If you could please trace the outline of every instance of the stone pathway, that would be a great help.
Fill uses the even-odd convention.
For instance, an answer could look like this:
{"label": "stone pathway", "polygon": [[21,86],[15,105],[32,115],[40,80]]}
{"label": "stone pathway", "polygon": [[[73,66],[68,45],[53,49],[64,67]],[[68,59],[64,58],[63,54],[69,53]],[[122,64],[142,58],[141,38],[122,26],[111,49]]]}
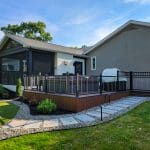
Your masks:
{"label": "stone pathway", "polygon": [[45,115],[40,115],[36,116],[30,115],[30,111],[27,105],[18,101],[9,101],[12,103],[20,107],[20,108],[14,119],[13,119],[7,124],[1,127],[0,128],[0,140],[22,135],[32,133],[34,133],[46,131],[59,130],[63,129],[76,128],[93,125],[103,122],[108,121],[114,118],[123,114],[144,102],[150,100],[150,98],[146,97],[137,97],[133,96],[135,97],[129,97],[123,98],[113,102],[105,104],[102,105],[102,119],[104,120],[101,120],[101,107],[99,106],[77,113],[68,114],[62,115],[49,115],[43,116]]}

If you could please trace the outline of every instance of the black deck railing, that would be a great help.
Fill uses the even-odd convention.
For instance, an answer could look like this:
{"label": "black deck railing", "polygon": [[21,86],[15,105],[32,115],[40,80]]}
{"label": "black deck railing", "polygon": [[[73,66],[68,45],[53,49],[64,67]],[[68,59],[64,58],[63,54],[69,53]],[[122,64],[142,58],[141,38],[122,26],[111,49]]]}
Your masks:
{"label": "black deck railing", "polygon": [[[78,95],[97,94],[101,93],[100,94],[107,92],[125,91],[128,89],[127,86],[127,82],[125,81],[119,80],[121,79],[121,75],[120,77],[116,76],[101,76],[103,75],[97,76],[86,76],[82,75],[70,76],[44,76],[34,75],[26,76],[25,74],[24,79],[24,86],[25,90],[39,91],[44,92],[53,93],[66,94],[80,96]],[[105,82],[108,80],[110,82]]]}
{"label": "black deck railing", "polygon": [[79,96],[79,95],[94,94],[101,94],[107,92],[124,91],[128,90],[133,91],[150,91],[150,72],[126,72],[122,71],[120,72],[118,71],[116,76],[101,76],[103,75],[97,76],[92,76],[78,75],[66,76],[68,75],[63,76],[63,75],[50,76],[44,75],[46,76],[40,75],[23,75],[22,73],[13,71],[1,71],[0,74],[0,79],[1,79],[0,83],[3,84],[12,85],[16,85],[17,79],[20,77],[22,79],[25,90],[40,91],[52,93],[67,94]]}

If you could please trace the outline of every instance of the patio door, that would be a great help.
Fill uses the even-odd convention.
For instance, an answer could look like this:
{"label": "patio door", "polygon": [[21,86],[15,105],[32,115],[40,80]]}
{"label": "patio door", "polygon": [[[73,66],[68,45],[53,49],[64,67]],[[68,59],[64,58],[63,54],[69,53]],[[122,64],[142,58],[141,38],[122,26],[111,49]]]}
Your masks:
{"label": "patio door", "polygon": [[74,62],[75,74],[77,74],[77,73],[81,75],[82,75],[83,71],[83,63],[81,62],[76,62],[78,61]]}

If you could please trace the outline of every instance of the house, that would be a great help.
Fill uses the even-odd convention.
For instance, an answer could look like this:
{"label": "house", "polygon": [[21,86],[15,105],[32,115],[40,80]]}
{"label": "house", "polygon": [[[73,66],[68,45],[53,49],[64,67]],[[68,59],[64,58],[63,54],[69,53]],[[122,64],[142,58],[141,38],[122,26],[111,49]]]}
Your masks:
{"label": "house", "polygon": [[36,40],[24,38],[16,35],[8,34],[8,32],[2,40],[0,46],[0,71],[1,69],[0,75],[1,83],[4,84],[14,85],[16,82],[17,77],[22,76],[25,74],[32,75],[36,75],[40,74],[45,75],[45,74],[53,76],[54,75],[62,75],[67,73],[72,74],[76,74],[78,73],[84,75],[85,73],[85,60],[88,56],[83,54],[84,49],[79,49],[61,46],[50,43],[38,41]]}
{"label": "house", "polygon": [[124,71],[150,71],[149,67],[150,63],[150,23],[135,21],[131,20],[126,23],[113,32],[102,40],[91,47],[78,49],[53,44],[25,38],[15,35],[9,34],[5,34],[5,36],[2,40],[0,46],[0,59],[1,63],[0,68],[1,71],[0,76],[1,83],[6,84],[15,84],[17,77],[26,74],[30,75],[35,74],[62,75],[67,73],[71,74],[92,75],[97,75],[99,76],[102,71],[107,68],[118,68]]}
{"label": "house", "polygon": [[83,53],[90,57],[86,60],[86,73],[89,75],[99,75],[104,69],[109,68],[118,68],[123,71],[145,72],[146,72],[150,71],[150,23],[130,20],[126,23],[97,43],[90,49]]}

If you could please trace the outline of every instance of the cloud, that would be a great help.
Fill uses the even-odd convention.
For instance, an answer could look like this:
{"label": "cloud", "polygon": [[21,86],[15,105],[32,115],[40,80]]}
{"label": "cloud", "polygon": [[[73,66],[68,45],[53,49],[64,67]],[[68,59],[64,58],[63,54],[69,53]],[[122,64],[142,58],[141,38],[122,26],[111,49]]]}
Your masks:
{"label": "cloud", "polygon": [[107,36],[114,31],[117,27],[118,26],[110,26],[112,27],[108,26],[104,26],[106,27],[101,27],[94,30],[94,31],[89,38],[86,39],[85,42],[87,45],[93,45]]}
{"label": "cloud", "polygon": [[125,3],[135,3],[146,4],[150,4],[150,0],[124,0]]}
{"label": "cloud", "polygon": [[78,15],[76,16],[71,18],[66,24],[67,24],[71,25],[69,24],[76,25],[80,25],[86,23],[90,21],[94,18],[94,16],[86,15]]}
{"label": "cloud", "polygon": [[78,38],[78,40],[74,41],[70,43],[70,42],[66,45],[69,46],[74,46],[81,47],[83,45],[91,46],[92,45],[96,44],[96,43],[104,38],[116,29],[118,26],[112,25],[114,26],[109,27],[111,26],[100,27],[94,30],[94,31],[84,35],[82,36],[81,34]]}

